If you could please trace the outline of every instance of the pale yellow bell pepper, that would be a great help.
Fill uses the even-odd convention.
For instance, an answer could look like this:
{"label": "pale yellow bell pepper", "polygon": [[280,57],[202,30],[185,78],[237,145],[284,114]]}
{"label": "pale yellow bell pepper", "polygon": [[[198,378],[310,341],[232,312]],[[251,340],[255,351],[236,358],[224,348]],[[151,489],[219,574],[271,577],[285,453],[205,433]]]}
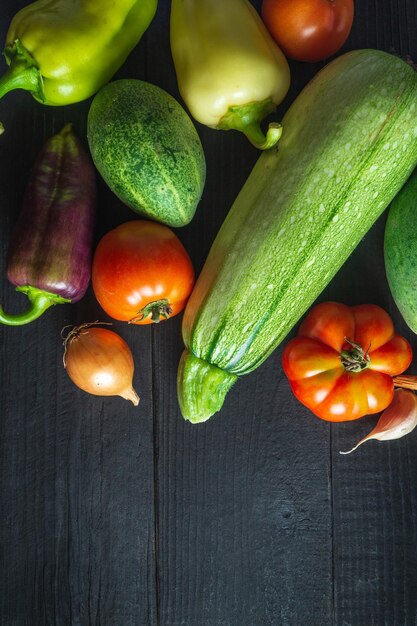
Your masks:
{"label": "pale yellow bell pepper", "polygon": [[286,58],[272,39],[257,12],[248,0],[172,0],[170,29],[171,47],[180,93],[192,116],[201,123],[217,129],[234,129],[242,131],[254,145],[261,149],[271,148],[281,136],[281,126],[276,123],[271,123],[265,137],[259,124],[284,99],[290,84],[290,71]]}

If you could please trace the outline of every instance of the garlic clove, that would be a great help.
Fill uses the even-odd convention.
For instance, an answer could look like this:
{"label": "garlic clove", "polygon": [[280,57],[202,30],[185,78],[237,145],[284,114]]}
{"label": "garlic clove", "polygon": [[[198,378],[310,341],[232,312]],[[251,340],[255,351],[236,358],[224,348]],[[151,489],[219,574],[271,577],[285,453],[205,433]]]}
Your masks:
{"label": "garlic clove", "polygon": [[362,444],[371,439],[382,441],[392,440],[400,438],[410,433],[417,426],[417,397],[412,391],[403,389],[397,389],[394,393],[394,397],[392,402],[389,406],[381,415],[374,429],[364,438],[349,451],[340,451],[340,454],[349,454],[355,450]]}

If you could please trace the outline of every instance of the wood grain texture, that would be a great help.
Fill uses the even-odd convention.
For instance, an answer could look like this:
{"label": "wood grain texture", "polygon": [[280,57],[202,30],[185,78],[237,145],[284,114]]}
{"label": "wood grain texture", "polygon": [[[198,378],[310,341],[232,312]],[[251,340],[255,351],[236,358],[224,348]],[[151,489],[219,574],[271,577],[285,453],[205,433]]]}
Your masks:
{"label": "wood grain texture", "polygon": [[[60,333],[64,326],[94,320],[109,321],[96,302],[90,289],[83,301],[73,306],[59,306],[49,310],[36,323],[20,328],[1,327],[2,366],[0,439],[1,513],[1,564],[0,623],[5,626],[83,626],[87,624],[115,626],[152,625],[157,622],[155,549],[153,411],[151,343],[151,331],[144,331],[138,336],[137,329],[125,325],[116,329],[134,350],[136,369],[134,384],[142,398],[138,408],[119,398],[96,398],[78,390],[69,379],[62,365],[63,348]],[[24,187],[31,164],[44,141],[70,120],[84,141],[89,102],[62,108],[43,107],[24,92],[9,94],[0,106],[1,117],[6,129],[0,146],[2,223],[1,302],[8,311],[22,310],[25,305],[23,296],[16,294],[5,278],[5,260],[8,240],[19,211]],[[99,199],[96,240],[109,229],[134,216],[108,190],[98,176]],[[13,13],[26,2],[7,2],[2,7],[2,37]],[[138,48],[138,71],[145,66]]]}
{"label": "wood grain texture", "polygon": [[[347,626],[411,626],[417,623],[417,579],[416,488],[414,478],[417,474],[417,438],[415,432],[406,438],[383,445],[376,442],[369,442],[350,456],[339,456],[339,450],[347,450],[373,428],[378,418],[370,417],[355,423],[332,426],[332,476],[334,544],[335,624]],[[326,296],[353,304],[363,302],[374,302],[386,309],[393,317],[397,330],[409,340],[416,354],[417,341],[400,316],[388,290],[383,261],[383,235],[386,217],[385,213],[365,238],[331,285]],[[392,2],[376,2],[356,3],[356,19],[351,38],[351,48],[370,46],[399,54],[405,58],[417,59],[417,26],[415,2],[396,0]]]}
{"label": "wood grain texture", "polygon": [[[369,442],[348,457],[339,455],[371,429],[376,417],[331,426],[317,419],[295,400],[281,371],[281,347],[260,368],[237,383],[220,413],[204,424],[192,425],[181,420],[176,397],[176,369],[182,349],[181,316],[151,328],[133,328],[116,322],[114,327],[132,347],[136,366],[134,384],[142,398],[138,409],[118,398],[95,398],[80,391],[70,382],[62,366],[61,330],[64,325],[109,318],[103,314],[90,291],[78,305],[56,307],[27,328],[0,328],[1,360],[0,479],[0,620],[1,626],[412,626],[417,623],[417,435],[389,443]],[[84,141],[89,102],[62,108],[42,107],[26,93],[13,92],[0,103],[0,117],[7,131],[0,139],[0,204],[2,212],[0,271],[0,302],[10,311],[25,306],[4,277],[7,242],[16,221],[28,172],[43,141],[70,120]],[[190,225],[176,232],[190,253],[198,274],[226,213],[259,155],[239,133],[213,131],[196,123],[207,158],[207,183],[197,214]],[[386,308],[417,352],[417,342],[400,317],[388,289],[383,264],[383,234],[385,219],[383,215],[320,297],[348,303],[374,302]],[[414,0],[364,0],[357,4],[353,30],[344,50],[373,46],[417,59],[417,8]],[[169,1],[160,0],[155,20],[116,77],[137,77],[157,84],[180,100],[169,47]],[[99,210],[96,241],[111,228],[136,216],[109,191],[98,175]],[[291,63],[292,81],[289,96],[277,113],[278,118],[322,64]],[[3,41],[11,17],[25,2],[4,1],[0,10],[0,37]]]}

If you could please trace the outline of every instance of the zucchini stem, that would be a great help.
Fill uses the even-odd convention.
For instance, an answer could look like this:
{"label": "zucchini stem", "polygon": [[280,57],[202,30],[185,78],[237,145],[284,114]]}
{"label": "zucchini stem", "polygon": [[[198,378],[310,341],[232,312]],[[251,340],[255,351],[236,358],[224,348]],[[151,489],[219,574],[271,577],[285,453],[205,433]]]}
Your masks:
{"label": "zucchini stem", "polygon": [[0,323],[11,326],[20,326],[32,322],[38,318],[50,307],[56,304],[68,303],[72,301],[56,294],[50,293],[31,286],[16,287],[16,291],[23,293],[27,296],[30,302],[30,307],[23,313],[11,315],[4,312],[4,311],[0,304]]}
{"label": "zucchini stem", "polygon": [[204,422],[212,415],[220,410],[223,404],[226,394],[237,380],[237,375],[222,369],[204,360],[197,357],[186,349],[180,359],[177,382],[178,398],[181,411],[184,418],[194,424]]}

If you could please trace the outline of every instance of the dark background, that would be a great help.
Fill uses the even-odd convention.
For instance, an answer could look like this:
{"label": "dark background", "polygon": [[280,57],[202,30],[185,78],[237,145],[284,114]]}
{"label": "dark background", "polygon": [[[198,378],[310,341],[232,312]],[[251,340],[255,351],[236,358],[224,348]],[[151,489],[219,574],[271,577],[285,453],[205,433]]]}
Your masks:
{"label": "dark background", "polygon": [[[36,322],[21,328],[1,327],[0,514],[0,625],[5,626],[152,626],[409,626],[417,624],[417,431],[399,441],[366,444],[349,457],[339,455],[372,429],[377,416],[351,423],[330,425],[316,418],[293,398],[280,366],[281,348],[230,392],[221,412],[202,425],[186,424],[179,412],[176,395],[176,369],[182,349],[180,316],[154,327],[133,327],[116,322],[114,327],[132,347],[136,366],[134,383],[142,399],[138,408],[119,398],[95,398],[74,387],[62,365],[61,329],[68,324],[107,319],[90,291],[79,304],[54,307]],[[7,130],[0,140],[1,286],[0,301],[8,312],[23,310],[25,302],[5,279],[5,256],[11,231],[18,215],[29,170],[43,142],[70,120],[85,142],[86,118],[90,101],[64,108],[45,108],[24,92],[13,92],[0,103],[0,117]],[[215,131],[196,124],[207,157],[207,184],[193,223],[177,231],[199,272],[221,222],[259,155],[239,133]],[[398,328],[417,350],[417,342],[400,317],[388,290],[383,263],[383,215],[320,297],[350,304],[372,302],[387,308]],[[417,20],[415,0],[358,0],[353,30],[344,50],[374,47],[417,59]],[[169,45],[169,1],[161,0],[152,26],[116,76],[141,78],[161,86],[179,99]],[[136,217],[99,181],[99,216],[96,241],[113,226]],[[291,90],[276,119],[323,64],[293,63]],[[0,36],[3,42],[12,15],[26,2],[2,0]]]}

